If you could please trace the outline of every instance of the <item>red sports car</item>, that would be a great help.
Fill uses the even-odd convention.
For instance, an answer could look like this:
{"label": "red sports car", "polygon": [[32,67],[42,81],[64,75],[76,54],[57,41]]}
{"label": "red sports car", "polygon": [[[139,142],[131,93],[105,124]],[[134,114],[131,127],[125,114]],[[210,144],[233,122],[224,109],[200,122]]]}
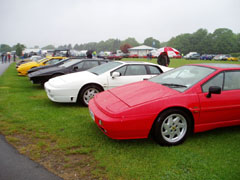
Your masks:
{"label": "red sports car", "polygon": [[97,95],[90,101],[89,106],[90,114],[100,129],[108,136],[113,139],[127,139],[146,138],[151,134],[158,143],[162,145],[177,145],[183,142],[191,132],[200,132],[220,127],[240,125],[240,65],[232,64],[197,64],[193,65],[186,65],[164,73],[151,79],[118,87],[104,92]]}

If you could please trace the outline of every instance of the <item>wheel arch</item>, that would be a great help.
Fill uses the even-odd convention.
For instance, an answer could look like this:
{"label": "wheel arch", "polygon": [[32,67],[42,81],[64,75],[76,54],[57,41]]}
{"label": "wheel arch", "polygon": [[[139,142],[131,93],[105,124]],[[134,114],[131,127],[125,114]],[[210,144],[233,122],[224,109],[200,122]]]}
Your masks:
{"label": "wheel arch", "polygon": [[149,133],[149,135],[152,135],[153,134],[153,130],[156,122],[157,120],[163,112],[164,112],[171,109],[176,109],[181,110],[188,114],[188,116],[189,116],[192,123],[191,124],[191,133],[195,132],[194,131],[194,125],[195,123],[193,115],[191,111],[185,107],[177,106],[172,106],[174,107],[169,107],[165,109],[160,112],[159,113],[155,120],[154,121],[151,127],[151,129]]}
{"label": "wheel arch", "polygon": [[78,93],[77,100],[78,102],[79,100],[79,96],[85,87],[93,85],[98,87],[102,90],[100,91],[104,91],[104,88],[102,87],[103,86],[98,83],[90,82],[92,83],[88,83],[81,87]]}

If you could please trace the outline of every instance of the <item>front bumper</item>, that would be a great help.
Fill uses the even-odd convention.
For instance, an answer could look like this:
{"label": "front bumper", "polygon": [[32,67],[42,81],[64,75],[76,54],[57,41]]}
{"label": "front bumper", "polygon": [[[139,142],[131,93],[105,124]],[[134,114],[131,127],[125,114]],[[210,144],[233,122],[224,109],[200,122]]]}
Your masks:
{"label": "front bumper", "polygon": [[111,117],[102,112],[97,106],[93,98],[89,103],[89,111],[90,115],[101,131],[110,138],[115,139],[132,139],[147,138],[150,131],[150,130],[149,126],[145,126],[146,122],[149,122],[149,117],[137,117],[139,116],[132,117],[118,116],[120,117],[113,116],[115,117]]}
{"label": "front bumper", "polygon": [[67,103],[76,103],[77,101],[78,91],[73,89],[56,88],[51,86],[47,81],[44,85],[45,90],[49,99],[54,102]]}

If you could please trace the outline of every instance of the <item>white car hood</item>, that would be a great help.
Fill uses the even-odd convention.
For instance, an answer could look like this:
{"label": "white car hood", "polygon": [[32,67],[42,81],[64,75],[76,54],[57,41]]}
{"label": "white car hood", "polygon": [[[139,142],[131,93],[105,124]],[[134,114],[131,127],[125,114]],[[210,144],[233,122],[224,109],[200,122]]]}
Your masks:
{"label": "white car hood", "polygon": [[56,87],[63,86],[70,83],[77,82],[81,81],[81,78],[84,82],[84,79],[89,78],[95,78],[96,76],[96,75],[87,71],[84,71],[80,72],[72,73],[68,74],[53,78],[49,80],[49,84],[52,84],[50,85]]}

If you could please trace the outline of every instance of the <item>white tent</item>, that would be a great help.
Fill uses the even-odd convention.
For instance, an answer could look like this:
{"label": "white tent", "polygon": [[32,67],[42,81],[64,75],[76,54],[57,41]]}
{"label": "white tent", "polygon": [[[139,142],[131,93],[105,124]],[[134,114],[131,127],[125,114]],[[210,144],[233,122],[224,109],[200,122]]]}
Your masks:
{"label": "white tent", "polygon": [[133,48],[129,48],[128,50],[131,56],[132,55],[137,55],[141,57],[141,56],[145,56],[151,52],[151,51],[157,49],[149,46],[143,45],[140,46],[134,47]]}

